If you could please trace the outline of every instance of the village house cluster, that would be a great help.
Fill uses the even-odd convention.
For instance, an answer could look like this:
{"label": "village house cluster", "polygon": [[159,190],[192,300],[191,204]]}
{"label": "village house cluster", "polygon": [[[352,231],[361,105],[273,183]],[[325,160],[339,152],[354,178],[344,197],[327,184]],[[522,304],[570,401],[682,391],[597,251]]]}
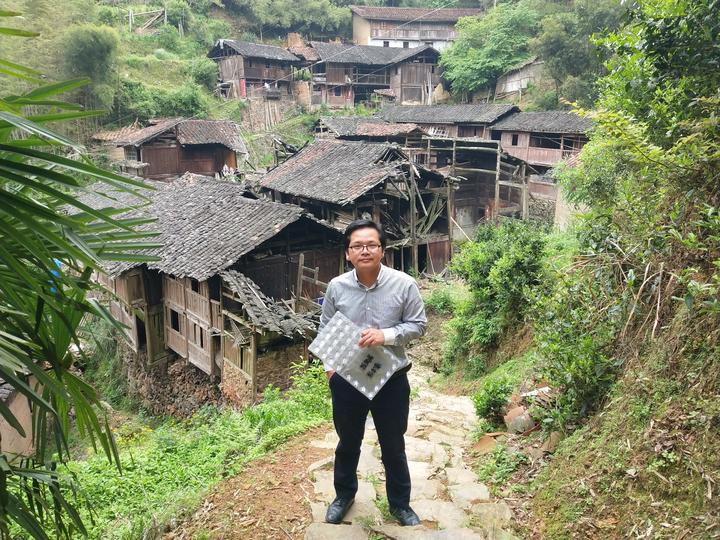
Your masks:
{"label": "village house cluster", "polygon": [[[207,55],[218,63],[219,92],[227,98],[293,103],[308,107],[345,108],[360,102],[381,103],[374,116],[322,116],[315,126],[315,141],[298,149],[286,145],[285,157],[267,171],[253,171],[255,182],[244,181],[248,151],[239,125],[232,121],[166,118],[96,134],[95,141],[104,146],[124,173],[145,178],[153,189],[131,195],[99,186],[82,196],[83,202],[94,207],[120,206],[128,216],[156,219],[150,226],[160,232],[156,262],[142,264],[114,263],[96,277],[111,293],[111,314],[125,326],[133,356],[150,370],[180,357],[218,382],[229,401],[250,404],[269,383],[284,388],[289,382],[290,364],[307,356],[307,345],[315,333],[317,313],[327,282],[345,269],[342,232],[351,220],[366,217],[381,222],[389,236],[385,264],[415,274],[442,274],[447,267],[456,241],[471,238],[479,224],[500,215],[551,220],[557,194],[555,184],[544,175],[557,163],[577,155],[587,138],[590,122],[568,111],[522,112],[515,104],[483,103],[452,105],[435,103],[442,84],[438,50],[453,40],[456,19],[478,10],[433,10],[434,18],[423,18],[423,9],[353,7],[354,44],[304,42],[296,35],[287,47],[220,39]],[[523,88],[523,76],[510,74],[504,81],[505,88]]]}

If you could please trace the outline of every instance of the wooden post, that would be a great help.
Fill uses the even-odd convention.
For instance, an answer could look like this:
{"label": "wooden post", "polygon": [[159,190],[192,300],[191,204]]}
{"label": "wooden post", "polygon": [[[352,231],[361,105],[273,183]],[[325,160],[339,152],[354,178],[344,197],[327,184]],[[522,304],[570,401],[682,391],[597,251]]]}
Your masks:
{"label": "wooden post", "polygon": [[496,171],[495,186],[495,201],[494,218],[497,220],[499,216],[500,204],[500,180],[501,148],[498,142],[497,149]]}
{"label": "wooden post", "polygon": [[522,213],[522,219],[525,220],[529,219],[529,183],[526,176],[526,164],[524,161],[521,165],[521,179],[523,188],[523,195],[522,202],[523,200]]}
{"label": "wooden post", "polygon": [[253,328],[251,335],[250,345],[249,349],[251,366],[252,367],[250,375],[251,377],[252,393],[251,398],[253,405],[256,400],[257,394],[256,390],[257,380],[256,376],[257,342],[256,334]]}
{"label": "wooden post", "polygon": [[410,222],[411,244],[411,253],[412,267],[416,275],[418,274],[418,257],[417,234],[417,211],[415,198],[416,194],[414,176],[414,171],[412,165],[409,166],[409,178],[408,187],[410,198]]}
{"label": "wooden post", "polygon": [[295,311],[298,312],[299,305],[302,294],[302,282],[304,263],[304,253],[301,252],[299,255],[298,266],[298,273],[296,281],[295,298]]}
{"label": "wooden post", "polygon": [[448,257],[451,258],[453,254],[453,226],[454,215],[453,217],[454,209],[454,191],[451,179],[446,179],[447,185],[447,194],[446,209],[448,217],[447,224],[448,222]]}

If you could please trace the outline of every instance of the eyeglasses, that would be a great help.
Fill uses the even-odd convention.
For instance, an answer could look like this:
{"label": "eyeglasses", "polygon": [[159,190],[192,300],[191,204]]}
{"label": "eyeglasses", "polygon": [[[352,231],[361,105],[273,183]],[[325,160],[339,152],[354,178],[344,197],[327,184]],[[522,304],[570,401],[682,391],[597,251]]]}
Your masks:
{"label": "eyeglasses", "polygon": [[369,244],[365,245],[352,245],[348,248],[353,252],[357,254],[361,253],[365,248],[370,253],[374,253],[378,251],[381,247],[381,245],[375,244]]}

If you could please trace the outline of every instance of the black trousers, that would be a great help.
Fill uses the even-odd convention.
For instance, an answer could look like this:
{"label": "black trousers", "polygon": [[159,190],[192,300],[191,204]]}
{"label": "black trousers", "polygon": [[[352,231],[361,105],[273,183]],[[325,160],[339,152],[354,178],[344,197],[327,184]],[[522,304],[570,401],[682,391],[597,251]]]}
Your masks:
{"label": "black trousers", "polygon": [[409,508],[411,485],[405,450],[404,435],[407,429],[410,388],[406,373],[400,373],[389,381],[371,401],[336,373],[329,381],[332,397],[334,426],[340,439],[335,453],[334,486],[338,497],[353,498],[358,488],[357,470],[367,415],[371,411],[378,436],[386,478],[386,489],[390,507],[398,508]]}

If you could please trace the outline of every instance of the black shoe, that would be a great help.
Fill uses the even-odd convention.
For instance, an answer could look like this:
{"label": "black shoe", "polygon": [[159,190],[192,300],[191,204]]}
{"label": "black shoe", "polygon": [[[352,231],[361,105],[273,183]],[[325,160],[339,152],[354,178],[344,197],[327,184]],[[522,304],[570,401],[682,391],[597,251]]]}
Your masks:
{"label": "black shoe", "polygon": [[329,506],[326,513],[325,519],[326,523],[337,524],[341,523],[344,517],[354,502],[354,498],[349,498],[351,499],[337,497]]}
{"label": "black shoe", "polygon": [[396,518],[402,526],[414,526],[420,524],[420,520],[417,514],[409,507],[405,508],[390,508],[390,512],[392,516]]}

